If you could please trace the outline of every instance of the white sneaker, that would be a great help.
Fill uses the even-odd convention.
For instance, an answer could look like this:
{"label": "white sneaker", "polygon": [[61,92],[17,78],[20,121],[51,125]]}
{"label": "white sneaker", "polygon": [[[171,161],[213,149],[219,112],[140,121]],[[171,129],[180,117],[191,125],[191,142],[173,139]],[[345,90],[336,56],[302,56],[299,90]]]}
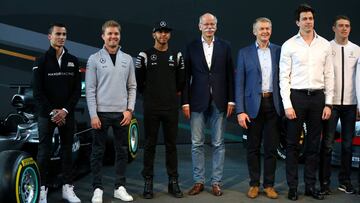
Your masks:
{"label": "white sneaker", "polygon": [[48,190],[45,186],[41,186],[40,196],[40,200],[39,203],[47,203],[47,194]]}
{"label": "white sneaker", "polygon": [[115,189],[114,192],[114,198],[120,199],[120,200],[128,202],[129,201],[133,201],[133,197],[127,193],[126,189],[124,188],[126,187],[121,186],[119,187],[117,188],[119,189]]}
{"label": "white sneaker", "polygon": [[81,201],[76,195],[74,191],[74,187],[73,185],[65,184],[64,186],[63,184],[62,191],[62,198],[66,200],[71,203],[81,203]]}
{"label": "white sneaker", "polygon": [[94,191],[93,196],[91,200],[92,203],[102,203],[103,192],[104,191],[98,188],[97,187]]}

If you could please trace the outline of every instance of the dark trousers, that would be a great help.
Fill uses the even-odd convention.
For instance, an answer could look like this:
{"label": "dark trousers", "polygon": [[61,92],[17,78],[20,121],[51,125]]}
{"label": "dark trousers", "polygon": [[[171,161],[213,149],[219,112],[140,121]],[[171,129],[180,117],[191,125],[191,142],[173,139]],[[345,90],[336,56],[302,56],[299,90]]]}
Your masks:
{"label": "dark trousers", "polygon": [[261,165],[260,162],[260,150],[262,138],[263,138],[264,156],[264,167],[263,184],[264,188],[273,186],[275,178],[277,148],[279,141],[279,136],[280,118],[276,112],[273,101],[272,97],[267,98],[262,98],[260,107],[259,112],[256,118],[252,119],[249,124],[248,135],[247,159],[248,167],[250,178],[250,186],[259,186],[260,184]]}
{"label": "dark trousers", "polygon": [[290,98],[297,117],[296,119],[291,120],[287,120],[287,131],[288,131],[286,139],[287,143],[286,152],[286,174],[288,185],[290,189],[296,189],[298,185],[298,163],[300,144],[300,138],[304,122],[306,123],[307,133],[305,139],[305,146],[304,155],[305,159],[304,174],[305,187],[314,187],[316,182],[316,175],[319,164],[319,158],[320,138],[322,127],[322,114],[325,104],[325,96],[323,92],[319,90],[319,91],[308,93],[304,91],[295,90],[291,90]]}
{"label": "dark trousers", "polygon": [[38,148],[37,161],[39,168],[41,176],[41,185],[46,187],[46,177],[48,173],[49,162],[51,157],[53,144],[52,143],[53,134],[56,127],[58,127],[59,132],[60,136],[61,150],[61,164],[63,176],[63,184],[72,184],[71,174],[72,168],[72,148],[74,132],[74,115],[70,113],[66,117],[66,122],[64,126],[59,127],[54,123],[52,122],[50,117],[43,117],[39,116],[38,119],[39,143]]}
{"label": "dark trousers", "polygon": [[115,153],[115,188],[118,188],[120,186],[124,186],[126,182],[125,174],[128,156],[127,153],[128,126],[121,126],[120,123],[123,118],[123,112],[98,112],[98,116],[101,122],[101,129],[94,130],[91,158],[91,168],[93,176],[93,189],[99,188],[103,190],[102,179],[102,174],[101,172],[103,160],[103,156],[105,151],[106,145],[107,135],[109,127],[112,127],[113,131],[113,137]]}
{"label": "dark trousers", "polygon": [[320,183],[325,184],[330,184],[331,170],[331,160],[336,129],[337,124],[340,118],[341,126],[341,163],[340,170],[338,176],[339,183],[350,183],[351,168],[352,160],[352,139],[355,134],[355,130],[356,114],[357,109],[356,105],[334,105],[332,112],[331,117],[328,121],[324,122],[324,128],[322,141],[320,153],[320,164],[319,175]]}
{"label": "dark trousers", "polygon": [[159,128],[161,123],[163,131],[164,139],[166,150],[165,156],[166,158],[166,164],[167,172],[169,177],[178,177],[178,169],[177,171],[178,164],[176,142],[177,133],[178,129],[178,111],[177,109],[165,111],[159,111],[149,110],[145,109],[144,114],[145,143],[144,150],[144,162],[143,160],[144,167],[142,173],[143,177],[150,176],[152,177],[154,174],[154,159]]}

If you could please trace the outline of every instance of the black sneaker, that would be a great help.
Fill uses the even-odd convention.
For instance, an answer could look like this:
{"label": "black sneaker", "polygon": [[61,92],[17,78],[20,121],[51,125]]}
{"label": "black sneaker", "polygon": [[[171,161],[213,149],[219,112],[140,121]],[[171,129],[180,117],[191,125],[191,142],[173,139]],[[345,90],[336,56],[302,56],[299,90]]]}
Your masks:
{"label": "black sneaker", "polygon": [[356,193],[356,192],[353,187],[351,183],[342,183],[344,184],[340,184],[338,188],[338,190],[345,192],[347,194],[352,194]]}
{"label": "black sneaker", "polygon": [[323,185],[321,185],[320,194],[325,195],[330,195],[332,193],[330,189],[329,185],[325,184]]}

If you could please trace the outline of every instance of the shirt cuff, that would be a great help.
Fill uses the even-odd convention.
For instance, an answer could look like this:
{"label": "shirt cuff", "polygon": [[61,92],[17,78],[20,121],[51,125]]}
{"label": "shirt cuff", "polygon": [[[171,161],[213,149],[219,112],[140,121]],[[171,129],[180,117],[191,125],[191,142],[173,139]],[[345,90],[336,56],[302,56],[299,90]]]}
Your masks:
{"label": "shirt cuff", "polygon": [[183,104],[185,105],[182,105],[182,107],[189,107],[191,105],[187,104]]}
{"label": "shirt cuff", "polygon": [[62,108],[62,110],[66,112],[68,114],[69,113],[67,109],[66,108]]}
{"label": "shirt cuff", "polygon": [[236,105],[235,102],[228,102],[229,105]]}
{"label": "shirt cuff", "polygon": [[284,110],[285,109],[293,108],[292,104],[290,100],[289,101],[285,100],[287,101],[283,101]]}

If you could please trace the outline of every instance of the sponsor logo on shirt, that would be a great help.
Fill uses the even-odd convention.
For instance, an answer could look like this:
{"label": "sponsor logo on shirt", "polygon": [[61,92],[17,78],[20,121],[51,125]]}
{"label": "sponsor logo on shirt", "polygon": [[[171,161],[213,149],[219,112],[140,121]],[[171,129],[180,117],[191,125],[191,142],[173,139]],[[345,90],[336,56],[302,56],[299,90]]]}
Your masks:
{"label": "sponsor logo on shirt", "polygon": [[157,55],[156,54],[152,54],[150,57],[151,61],[154,61],[152,62],[151,63],[152,67],[153,66],[157,65],[156,59],[157,61]]}
{"label": "sponsor logo on shirt", "polygon": [[169,58],[168,62],[169,61],[170,62],[174,62],[173,55],[170,55]]}
{"label": "sponsor logo on shirt", "polygon": [[68,62],[67,67],[75,67],[75,64],[72,62]]}
{"label": "sponsor logo on shirt", "polygon": [[127,62],[126,61],[122,61],[121,63],[121,67],[126,68],[127,68]]}
{"label": "sponsor logo on shirt", "polygon": [[349,58],[356,58],[356,57],[353,51],[351,51],[349,55]]}
{"label": "sponsor logo on shirt", "polygon": [[104,58],[100,58],[99,62],[100,60],[100,63],[104,64],[106,61]]}
{"label": "sponsor logo on shirt", "polygon": [[158,55],[152,54],[150,57],[152,61],[153,61],[157,60],[157,56]]}
{"label": "sponsor logo on shirt", "polygon": [[32,68],[33,71],[39,68],[37,67],[39,66],[36,66]]}
{"label": "sponsor logo on shirt", "polygon": [[48,73],[48,76],[74,76],[74,73],[72,72],[57,72],[53,73]]}

